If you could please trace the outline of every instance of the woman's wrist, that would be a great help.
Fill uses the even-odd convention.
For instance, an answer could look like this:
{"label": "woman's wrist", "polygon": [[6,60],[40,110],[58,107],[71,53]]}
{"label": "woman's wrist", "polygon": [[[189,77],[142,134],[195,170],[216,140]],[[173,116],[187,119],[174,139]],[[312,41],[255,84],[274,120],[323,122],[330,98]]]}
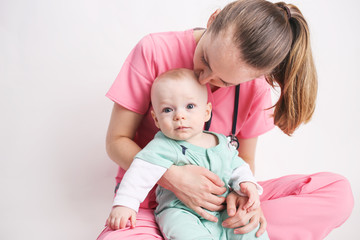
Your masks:
{"label": "woman's wrist", "polygon": [[158,182],[158,184],[166,189],[170,190],[173,189],[174,185],[173,186],[174,180],[175,178],[176,180],[175,174],[176,176],[176,170],[178,166],[172,165],[171,167],[167,169],[167,170],[163,175]]}

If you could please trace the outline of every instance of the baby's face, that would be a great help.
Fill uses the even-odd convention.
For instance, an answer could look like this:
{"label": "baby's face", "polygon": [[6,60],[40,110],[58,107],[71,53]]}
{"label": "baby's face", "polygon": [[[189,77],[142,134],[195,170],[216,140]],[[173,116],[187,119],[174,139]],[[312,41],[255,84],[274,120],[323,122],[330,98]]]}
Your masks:
{"label": "baby's face", "polygon": [[206,87],[199,85],[196,79],[180,79],[174,80],[170,79],[157,83],[155,94],[152,95],[153,115],[155,123],[167,137],[177,140],[188,140],[196,136],[203,131],[204,122],[205,122],[209,119],[211,111],[211,104],[207,102],[207,92]]}

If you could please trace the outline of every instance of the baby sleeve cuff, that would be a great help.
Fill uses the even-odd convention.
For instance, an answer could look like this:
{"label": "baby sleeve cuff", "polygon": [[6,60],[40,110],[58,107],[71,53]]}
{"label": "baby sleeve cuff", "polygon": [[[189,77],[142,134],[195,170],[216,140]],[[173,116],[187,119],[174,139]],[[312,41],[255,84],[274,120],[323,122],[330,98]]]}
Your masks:
{"label": "baby sleeve cuff", "polygon": [[138,212],[140,204],[140,203],[137,199],[127,196],[121,195],[119,195],[115,197],[113,202],[113,206],[124,206],[132,209],[137,212]]}

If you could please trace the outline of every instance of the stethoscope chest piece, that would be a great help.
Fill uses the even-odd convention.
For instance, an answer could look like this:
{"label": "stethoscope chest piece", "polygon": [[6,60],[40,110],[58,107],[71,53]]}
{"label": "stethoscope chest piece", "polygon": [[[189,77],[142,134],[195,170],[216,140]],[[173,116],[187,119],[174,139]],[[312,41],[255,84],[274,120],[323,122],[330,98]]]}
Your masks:
{"label": "stethoscope chest piece", "polygon": [[237,150],[239,147],[239,142],[236,136],[234,135],[230,135],[228,136],[227,136],[229,147],[233,147]]}

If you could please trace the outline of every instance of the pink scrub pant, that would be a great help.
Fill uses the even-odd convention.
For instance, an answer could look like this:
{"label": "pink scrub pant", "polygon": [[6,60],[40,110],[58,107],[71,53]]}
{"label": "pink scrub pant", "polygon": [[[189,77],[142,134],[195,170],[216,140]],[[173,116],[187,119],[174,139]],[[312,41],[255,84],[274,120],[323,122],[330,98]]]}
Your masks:
{"label": "pink scrub pant", "polygon": [[[271,240],[294,240],[298,239],[305,240],[314,240],[323,239],[329,234],[331,230],[338,227],[343,224],[350,215],[354,204],[353,196],[350,185],[347,179],[340,175],[332,173],[323,172],[310,175],[291,175],[258,183],[263,187],[264,192],[261,196],[261,206],[267,221],[267,228],[268,234]],[[163,239],[154,218],[153,209],[149,209],[141,208],[137,216],[136,227],[132,229],[128,228],[114,231],[106,227],[96,240],[149,239]]]}

